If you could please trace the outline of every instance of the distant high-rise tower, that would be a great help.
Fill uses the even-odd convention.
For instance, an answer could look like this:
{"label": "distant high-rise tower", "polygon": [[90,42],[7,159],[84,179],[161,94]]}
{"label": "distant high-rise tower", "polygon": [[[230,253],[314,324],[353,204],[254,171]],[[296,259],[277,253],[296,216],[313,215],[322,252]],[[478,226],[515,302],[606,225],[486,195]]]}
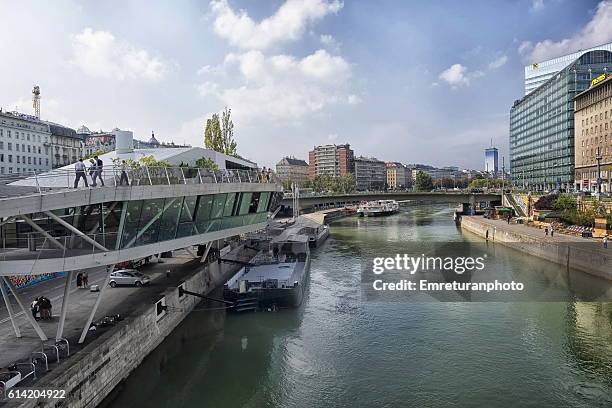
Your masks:
{"label": "distant high-rise tower", "polygon": [[33,105],[35,116],[36,118],[40,119],[40,90],[39,86],[34,86],[33,90],[32,91],[32,97]]}
{"label": "distant high-rise tower", "polygon": [[489,173],[494,177],[496,177],[498,173],[499,168],[498,167],[498,149],[494,147],[490,147],[485,149],[485,171]]}

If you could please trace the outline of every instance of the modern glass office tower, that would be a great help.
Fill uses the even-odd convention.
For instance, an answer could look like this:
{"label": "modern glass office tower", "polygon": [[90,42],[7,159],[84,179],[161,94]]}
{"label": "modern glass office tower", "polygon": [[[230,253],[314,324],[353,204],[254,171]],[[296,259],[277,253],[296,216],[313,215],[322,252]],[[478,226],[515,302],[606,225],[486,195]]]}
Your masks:
{"label": "modern glass office tower", "polygon": [[583,50],[578,51],[570,54],[543,61],[533,63],[524,67],[525,73],[525,95],[529,94],[547,81],[564,68],[572,63],[582,55],[587,52],[598,50],[612,51],[612,43],[607,43]]}
{"label": "modern glass office tower", "polygon": [[527,187],[533,190],[572,189],[574,184],[574,106],[573,99],[576,94],[588,88],[592,79],[608,71],[612,72],[612,51],[596,50],[585,53],[538,88],[513,104],[510,113],[510,148],[511,180],[514,185]]}

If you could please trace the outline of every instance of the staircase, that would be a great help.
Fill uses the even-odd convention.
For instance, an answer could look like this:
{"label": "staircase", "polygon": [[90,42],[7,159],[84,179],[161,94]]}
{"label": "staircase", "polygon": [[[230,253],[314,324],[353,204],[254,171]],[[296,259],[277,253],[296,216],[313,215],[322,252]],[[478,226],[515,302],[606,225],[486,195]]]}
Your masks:
{"label": "staircase", "polygon": [[526,211],[522,206],[518,204],[514,197],[511,193],[504,193],[503,196],[503,203],[504,205],[512,207],[516,214],[521,217],[526,217]]}
{"label": "staircase", "polygon": [[259,303],[257,297],[246,297],[244,298],[239,298],[234,301],[233,311],[239,313],[246,312],[257,311]]}

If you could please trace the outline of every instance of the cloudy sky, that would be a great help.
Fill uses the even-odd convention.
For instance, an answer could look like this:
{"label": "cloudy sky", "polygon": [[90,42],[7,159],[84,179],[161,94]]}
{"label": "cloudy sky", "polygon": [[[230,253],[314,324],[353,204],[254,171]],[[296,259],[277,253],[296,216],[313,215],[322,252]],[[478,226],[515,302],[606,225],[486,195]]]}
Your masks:
{"label": "cloudy sky", "polygon": [[357,154],[401,162],[483,168],[483,149],[493,142],[507,156],[508,115],[512,102],[523,95],[524,65],[612,40],[612,2],[557,0],[475,1],[239,0],[188,1],[22,1],[0,0],[0,56],[0,106],[31,113],[30,90],[35,83],[42,88],[42,118],[75,127],[85,124],[92,130],[118,128],[134,130],[136,138],[147,139],[153,129],[160,140],[202,146],[204,118],[228,105],[233,111],[239,153],[267,167],[288,154],[305,159],[314,144],[350,142]]}

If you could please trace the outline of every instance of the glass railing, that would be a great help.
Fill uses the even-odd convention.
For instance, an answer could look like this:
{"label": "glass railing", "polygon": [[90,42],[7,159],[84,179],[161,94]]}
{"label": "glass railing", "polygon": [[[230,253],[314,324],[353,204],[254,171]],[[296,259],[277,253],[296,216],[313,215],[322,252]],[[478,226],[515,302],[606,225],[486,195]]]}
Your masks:
{"label": "glass railing", "polygon": [[6,174],[0,175],[0,191],[5,186],[28,186],[36,189],[40,194],[57,189],[74,188],[84,189],[104,186],[106,187],[127,188],[135,186],[227,183],[279,183],[275,173],[255,170],[229,169],[215,170],[202,168],[182,167],[124,166],[105,166],[101,169],[78,171],[74,169],[57,169],[49,171],[37,171]]}

